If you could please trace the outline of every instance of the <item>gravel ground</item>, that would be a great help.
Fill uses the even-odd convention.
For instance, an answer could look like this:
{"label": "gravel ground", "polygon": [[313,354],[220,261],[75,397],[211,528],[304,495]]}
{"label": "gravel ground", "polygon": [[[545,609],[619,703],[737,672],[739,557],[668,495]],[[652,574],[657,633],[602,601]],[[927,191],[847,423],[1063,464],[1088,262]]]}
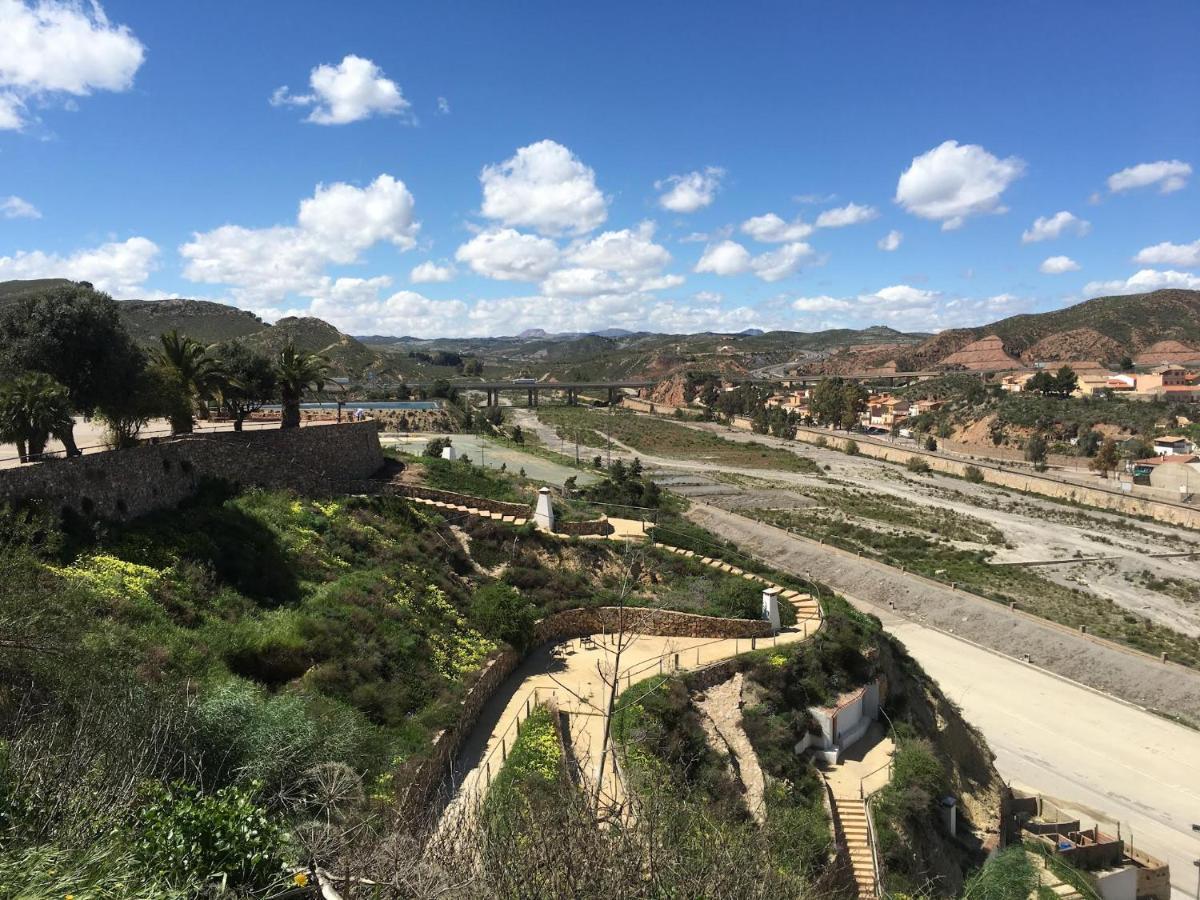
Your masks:
{"label": "gravel ground", "polygon": [[[739,509],[758,507],[788,508],[788,486],[846,484],[922,504],[944,508],[983,519],[1003,532],[1010,548],[997,548],[995,562],[1066,560],[1076,557],[1114,557],[1109,565],[1074,564],[1045,567],[1040,573],[1063,584],[1089,589],[1116,604],[1189,636],[1200,637],[1200,602],[1176,591],[1149,588],[1140,574],[1148,572],[1157,579],[1171,578],[1195,585],[1200,595],[1200,559],[1154,558],[1151,554],[1200,550],[1200,534],[1156,522],[1142,521],[1096,510],[1076,508],[1037,497],[940,475],[914,476],[899,467],[863,456],[853,457],[801,443],[704,426],[733,441],[752,441],[786,448],[815,462],[825,475],[819,476],[777,472],[714,473],[714,477],[750,489],[736,500],[717,499],[718,505]],[[685,486],[678,491],[695,497]]]}
{"label": "gravel ground", "polygon": [[875,562],[799,538],[715,506],[694,503],[688,517],[714,532],[737,543],[786,572],[817,578],[839,592],[885,608],[893,602],[898,616],[951,633],[1010,656],[1027,656],[1031,663],[1077,682],[1200,727],[1200,672],[1164,663],[1099,642],[1036,619],[1011,612],[997,604],[957,592]]}

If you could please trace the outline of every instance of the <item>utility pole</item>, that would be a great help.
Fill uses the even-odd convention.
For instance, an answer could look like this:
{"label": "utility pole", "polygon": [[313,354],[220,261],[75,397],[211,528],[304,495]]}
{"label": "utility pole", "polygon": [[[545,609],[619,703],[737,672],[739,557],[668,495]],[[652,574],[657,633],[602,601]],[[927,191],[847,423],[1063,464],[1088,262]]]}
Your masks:
{"label": "utility pole", "polygon": [[615,410],[614,404],[610,401],[610,407],[609,424],[607,430],[607,467],[611,470],[612,427],[613,429],[613,417]]}

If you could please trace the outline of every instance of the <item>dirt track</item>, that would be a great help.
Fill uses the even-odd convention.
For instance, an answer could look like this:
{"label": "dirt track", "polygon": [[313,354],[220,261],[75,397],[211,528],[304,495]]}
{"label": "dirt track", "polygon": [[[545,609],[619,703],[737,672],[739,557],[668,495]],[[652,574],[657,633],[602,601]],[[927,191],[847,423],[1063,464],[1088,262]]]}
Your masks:
{"label": "dirt track", "polygon": [[842,593],[885,607],[894,602],[895,613],[909,620],[934,627],[1011,656],[1027,655],[1033,664],[1093,688],[1165,714],[1179,716],[1200,727],[1200,672],[1163,664],[1142,655],[1126,652],[1025,616],[1014,615],[1002,606],[942,587],[877,562],[803,540],[772,527],[705,503],[694,503],[688,517],[717,534],[734,541],[779,568],[802,576],[808,574]]}

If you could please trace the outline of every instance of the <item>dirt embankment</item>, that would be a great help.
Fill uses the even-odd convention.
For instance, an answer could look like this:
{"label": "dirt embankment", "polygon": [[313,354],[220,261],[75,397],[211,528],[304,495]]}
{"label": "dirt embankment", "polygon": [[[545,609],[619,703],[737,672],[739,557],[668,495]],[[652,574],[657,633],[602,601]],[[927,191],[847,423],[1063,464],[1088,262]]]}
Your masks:
{"label": "dirt embankment", "polygon": [[1013,613],[1007,607],[942,586],[881,563],[798,538],[770,526],[712,506],[694,504],[688,511],[689,518],[788,573],[818,577],[836,591],[883,606],[901,617],[958,636],[1008,656],[1022,657],[1039,667],[1105,693],[1200,727],[1200,672],[1173,665],[1071,632],[1051,623]]}
{"label": "dirt embankment", "polygon": [[653,403],[675,407],[686,407],[693,399],[688,388],[688,379],[682,374],[676,374],[669,378],[659,383],[644,393],[644,398]]}
{"label": "dirt embankment", "polygon": [[[986,845],[998,838],[1001,795],[1005,785],[993,763],[994,755],[980,733],[964,720],[956,707],[895,639],[882,633],[877,640],[880,668],[888,684],[888,702],[893,720],[905,719],[930,744],[945,773],[947,793],[958,802],[958,839],[951,839],[935,818],[907,821],[896,836],[911,855],[920,861],[919,868],[937,879],[941,896],[959,896],[964,872],[980,864]],[[963,840],[969,834],[974,839]]]}

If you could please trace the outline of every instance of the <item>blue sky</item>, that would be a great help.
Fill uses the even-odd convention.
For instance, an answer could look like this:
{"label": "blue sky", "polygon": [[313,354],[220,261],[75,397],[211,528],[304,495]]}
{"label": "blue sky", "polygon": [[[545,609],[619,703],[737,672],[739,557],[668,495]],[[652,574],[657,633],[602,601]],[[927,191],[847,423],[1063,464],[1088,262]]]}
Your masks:
{"label": "blue sky", "polygon": [[1149,3],[606,3],[109,3],[99,6],[0,0],[0,279],[61,275],[91,281],[121,297],[199,297],[235,303],[271,319],[288,314],[316,314],[353,333],[468,335],[620,327],[675,331],[781,327],[802,330],[881,323],[908,330],[934,330],[1064,305],[1093,295],[1169,286],[1200,288],[1200,64],[1195,50],[1200,8],[1193,0]]}

